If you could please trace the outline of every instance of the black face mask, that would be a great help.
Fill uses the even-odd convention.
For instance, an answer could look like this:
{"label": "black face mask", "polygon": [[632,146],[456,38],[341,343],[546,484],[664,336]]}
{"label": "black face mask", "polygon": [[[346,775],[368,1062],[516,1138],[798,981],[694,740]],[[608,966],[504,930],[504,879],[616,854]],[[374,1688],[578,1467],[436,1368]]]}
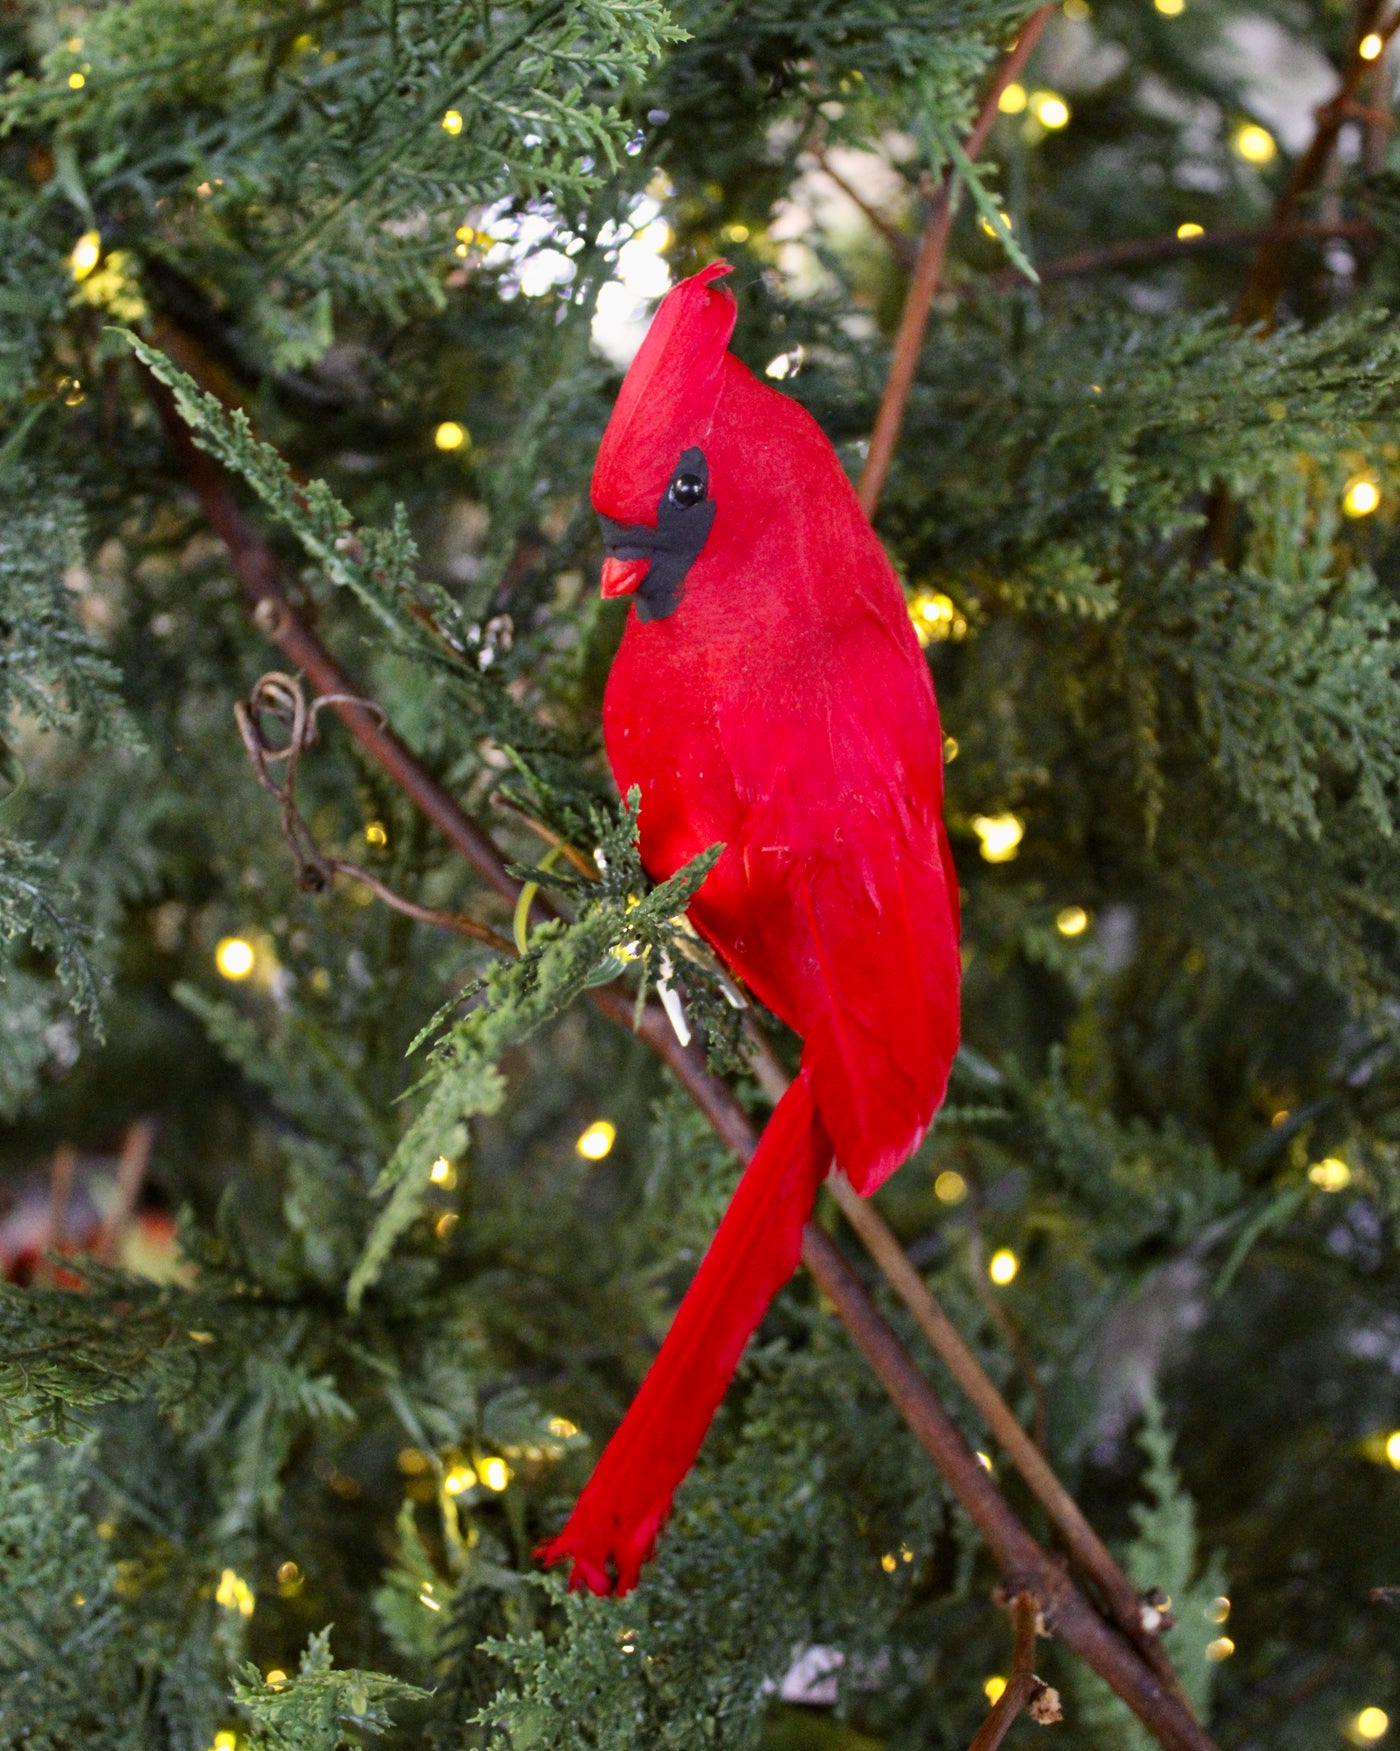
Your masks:
{"label": "black face mask", "polygon": [[658,505],[656,527],[626,524],[600,516],[607,557],[625,561],[650,560],[647,571],[636,592],[638,618],[645,622],[668,617],[680,606],[689,569],[706,544],[715,517],[715,503],[708,497],[708,467],[703,451],[694,446],[683,451]]}

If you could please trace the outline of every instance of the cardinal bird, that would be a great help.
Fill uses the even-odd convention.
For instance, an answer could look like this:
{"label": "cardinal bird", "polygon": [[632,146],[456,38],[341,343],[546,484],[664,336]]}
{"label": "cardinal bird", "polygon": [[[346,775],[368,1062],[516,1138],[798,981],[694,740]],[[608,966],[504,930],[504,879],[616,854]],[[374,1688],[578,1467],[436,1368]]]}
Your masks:
{"label": "cardinal bird", "polygon": [[958,890],[942,816],[942,738],[932,683],[897,579],[829,442],[808,412],[758,379],[726,349],[737,316],[734,297],[714,282],[731,269],[717,261],[669,292],[626,376],[597,457],[591,492],[606,538],[601,594],[635,598],[605,694],[604,725],[608,756],[621,791],[640,786],[640,858],[658,881],[718,841],[726,848],[690,905],[690,918],[731,970],[804,1041],[800,1071],[774,1111],[651,1370],[545,1561],[572,1561],[570,1586],[623,1594],[635,1584],[754,1328],[798,1261],[801,1231],[833,1162],[867,1195],[901,1164],[922,1139],[942,1098],[959,1035]]}

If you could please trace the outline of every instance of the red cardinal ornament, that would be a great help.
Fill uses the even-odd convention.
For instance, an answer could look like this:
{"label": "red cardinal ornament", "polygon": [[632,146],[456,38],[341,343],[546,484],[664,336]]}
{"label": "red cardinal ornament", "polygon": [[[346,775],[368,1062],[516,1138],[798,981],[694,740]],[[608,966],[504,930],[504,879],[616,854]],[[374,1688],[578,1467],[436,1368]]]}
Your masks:
{"label": "red cardinal ornament", "polygon": [[898,581],[829,443],[809,413],[759,380],[727,350],[737,304],[715,281],[731,269],[717,261],[667,295],[625,379],[597,459],[591,490],[606,536],[602,595],[636,597],[606,691],[603,728],[619,789],[640,786],[640,858],[658,881],[719,840],[727,847],[689,907],[694,925],[757,996],[804,1039],[800,1073],[776,1108],[649,1374],[545,1560],[572,1560],[571,1586],[621,1594],[634,1586],[754,1328],[795,1265],[818,1185],[836,1162],[862,1194],[874,1190],[919,1144],[942,1097],[958,1038],[958,890],[942,816],[942,741],[935,696]]}

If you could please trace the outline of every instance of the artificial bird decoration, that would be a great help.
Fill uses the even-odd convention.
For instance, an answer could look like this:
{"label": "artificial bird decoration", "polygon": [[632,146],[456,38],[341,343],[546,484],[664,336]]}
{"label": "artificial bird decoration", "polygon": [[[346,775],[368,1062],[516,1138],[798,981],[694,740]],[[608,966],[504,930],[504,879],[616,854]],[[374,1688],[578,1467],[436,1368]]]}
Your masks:
{"label": "artificial bird decoration", "polygon": [[636,597],[606,691],[603,729],[619,788],[641,787],[640,854],[649,875],[661,881],[717,841],[726,848],[689,907],[692,922],[751,991],[804,1039],[800,1072],[778,1104],[641,1389],[545,1560],[572,1561],[571,1585],[620,1594],[634,1586],[753,1330],[794,1267],[818,1186],[835,1164],[866,1195],[918,1146],[942,1098],[958,1038],[958,890],[942,816],[942,739],[931,679],[897,579],[829,442],[806,410],[760,381],[726,349],[737,316],[733,295],[713,284],[730,266],[717,261],[668,294],[626,376],[597,458],[591,492],[605,535],[602,595]]}

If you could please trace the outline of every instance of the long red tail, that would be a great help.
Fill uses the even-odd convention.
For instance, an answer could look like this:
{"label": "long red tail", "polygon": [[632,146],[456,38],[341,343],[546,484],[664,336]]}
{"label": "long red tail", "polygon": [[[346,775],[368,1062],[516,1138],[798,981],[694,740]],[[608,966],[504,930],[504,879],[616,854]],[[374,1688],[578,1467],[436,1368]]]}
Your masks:
{"label": "long red tail", "polygon": [[624,1420],[606,1448],[562,1533],[539,1552],[546,1563],[573,1560],[570,1588],[585,1586],[596,1593],[626,1593],[636,1584],[642,1564],[650,1557],[675,1491],[691,1467],[748,1340],[777,1290],[786,1282],[798,1263],[802,1230],[832,1159],[832,1148],[813,1102],[808,1071],[803,1070],[777,1105],[658,1354]]}

